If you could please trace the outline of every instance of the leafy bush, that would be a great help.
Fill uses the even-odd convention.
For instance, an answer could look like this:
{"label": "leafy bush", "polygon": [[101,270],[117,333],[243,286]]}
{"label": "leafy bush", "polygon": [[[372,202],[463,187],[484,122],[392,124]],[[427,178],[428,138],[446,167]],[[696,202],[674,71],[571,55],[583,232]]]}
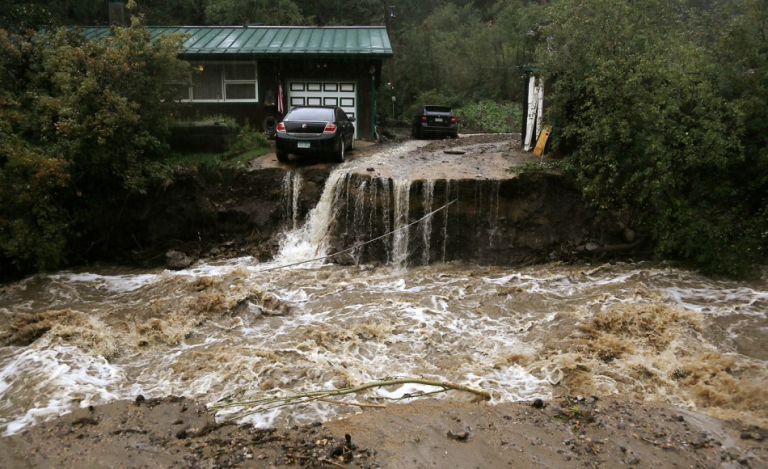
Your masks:
{"label": "leafy bush", "polygon": [[488,100],[485,100],[474,103],[468,104],[460,108],[456,111],[460,118],[460,128],[464,131],[492,132],[499,133],[506,133],[514,131],[516,126],[519,122],[522,113],[521,106],[516,103],[499,103]]}
{"label": "leafy bush", "polygon": [[[163,163],[171,171],[179,167],[213,168],[230,165],[239,168],[246,167],[250,160],[271,150],[266,135],[262,132],[253,129],[247,124],[239,128],[236,141],[228,151],[218,153],[212,152],[185,154],[174,154]],[[197,122],[201,125],[209,125],[213,121],[235,126],[233,118],[222,119],[216,118],[207,118],[201,121],[185,122],[186,125],[193,125]]]}
{"label": "leafy bush", "polygon": [[240,128],[237,141],[233,148],[233,152],[239,154],[245,153],[255,149],[266,148],[268,147],[268,141],[264,132],[254,130],[247,124]]}
{"label": "leafy bush", "polygon": [[759,32],[765,17],[760,0],[744,0],[739,8],[726,8],[712,17],[717,19],[712,28],[722,23],[724,29],[707,42],[710,27],[691,27],[701,20],[681,1],[657,0],[633,2],[562,0],[549,10],[544,36],[548,38],[539,51],[554,91],[551,97],[550,117],[557,120],[560,130],[558,144],[561,151],[566,151],[587,196],[599,208],[621,214],[628,225],[644,230],[656,243],[657,255],[688,261],[708,272],[736,276],[749,274],[766,259],[765,234],[768,230],[768,138],[765,130],[768,101],[764,78],[768,72],[767,37]]}
{"label": "leafy bush", "polygon": [[111,36],[98,41],[86,41],[73,30],[62,28],[46,34],[12,34],[0,29],[0,260],[15,265],[19,271],[56,268],[82,239],[96,239],[91,227],[108,204],[117,204],[129,194],[145,192],[153,182],[165,180],[170,174],[164,160],[167,154],[165,140],[173,97],[171,82],[188,79],[188,65],[176,58],[182,44],[180,36],[160,37],[150,44],[148,31],[136,19],[130,28],[113,28]]}

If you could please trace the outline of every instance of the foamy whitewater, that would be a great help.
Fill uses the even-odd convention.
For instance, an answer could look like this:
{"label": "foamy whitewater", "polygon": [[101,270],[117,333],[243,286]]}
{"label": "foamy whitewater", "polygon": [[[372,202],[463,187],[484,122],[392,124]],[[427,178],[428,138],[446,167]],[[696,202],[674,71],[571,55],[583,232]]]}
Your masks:
{"label": "foamy whitewater", "polygon": [[[767,281],[733,282],[714,280],[663,264],[547,265],[516,269],[440,263],[406,269],[399,247],[410,237],[425,236],[418,225],[391,238],[391,266],[333,266],[320,260],[283,269],[273,268],[326,255],[327,226],[333,218],[335,187],[347,183],[345,165],[331,175],[319,204],[303,227],[295,221],[295,193],[303,184],[295,173],[285,178],[287,232],[276,260],[266,264],[249,257],[219,261],[202,261],[181,272],[104,267],[37,275],[0,288],[0,430],[8,435],[74,408],[137,397],[185,396],[212,404],[235,393],[240,400],[266,395],[348,387],[388,377],[419,377],[456,382],[487,390],[493,395],[492,403],[571,395],[615,395],[667,402],[720,417],[768,425],[768,316]],[[259,426],[300,424],[340,417],[356,411],[356,407],[316,402],[250,415],[241,419]],[[380,403],[435,390],[419,384],[376,389],[341,399]],[[394,183],[395,204],[407,203],[406,182]],[[455,391],[432,396],[447,399],[471,399]],[[395,219],[394,230],[405,224]]]}

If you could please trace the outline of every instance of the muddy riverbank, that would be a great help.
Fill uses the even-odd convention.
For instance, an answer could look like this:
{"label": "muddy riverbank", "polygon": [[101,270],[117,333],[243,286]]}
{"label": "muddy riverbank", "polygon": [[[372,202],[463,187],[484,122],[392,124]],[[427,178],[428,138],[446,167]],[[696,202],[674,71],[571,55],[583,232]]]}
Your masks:
{"label": "muddy riverbank", "polygon": [[369,409],[345,419],[286,429],[259,429],[246,425],[215,423],[202,405],[184,398],[138,399],[82,409],[0,441],[0,466],[9,467],[367,467],[405,468],[414,467],[496,468],[509,467],[688,467],[709,468],[766,467],[768,460],[767,430],[726,422],[669,405],[614,399],[594,399],[523,402],[492,405],[425,400],[407,404],[390,404],[384,409]]}

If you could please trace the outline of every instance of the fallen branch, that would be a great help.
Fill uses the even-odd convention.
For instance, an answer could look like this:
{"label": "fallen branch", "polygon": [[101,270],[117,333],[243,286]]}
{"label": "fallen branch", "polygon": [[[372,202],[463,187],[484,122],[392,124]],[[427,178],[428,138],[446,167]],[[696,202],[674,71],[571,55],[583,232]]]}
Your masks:
{"label": "fallen branch", "polygon": [[319,398],[318,400],[329,403],[344,405],[355,406],[363,408],[386,408],[386,405],[376,404],[368,404],[353,402],[349,402],[324,398]]}
{"label": "fallen branch", "polygon": [[[238,412],[233,418],[246,416],[290,405],[296,405],[319,400],[334,403],[342,403],[348,405],[375,406],[371,404],[364,405],[331,400],[327,397],[337,396],[356,393],[377,387],[383,387],[404,384],[420,384],[442,388],[442,390],[424,394],[431,394],[453,390],[472,393],[484,400],[491,400],[491,394],[486,391],[457,383],[419,378],[392,378],[366,383],[352,387],[340,389],[312,391],[285,396],[273,396],[243,401],[236,401],[231,398],[225,398],[209,408],[214,414],[226,409],[237,408],[244,408],[243,412]],[[413,394],[408,397],[415,397],[422,394]]]}

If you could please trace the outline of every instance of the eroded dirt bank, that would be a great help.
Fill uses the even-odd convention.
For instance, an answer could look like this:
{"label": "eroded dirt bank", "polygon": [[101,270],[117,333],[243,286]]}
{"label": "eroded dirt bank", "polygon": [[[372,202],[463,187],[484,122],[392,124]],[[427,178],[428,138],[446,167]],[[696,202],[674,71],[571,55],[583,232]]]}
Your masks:
{"label": "eroded dirt bank", "polygon": [[[339,183],[334,224],[331,230],[333,251],[340,251],[422,218],[428,212],[453,201],[451,206],[410,229],[404,248],[408,266],[455,259],[483,264],[512,265],[537,261],[566,260],[585,255],[605,255],[614,246],[636,247],[634,233],[617,224],[596,220],[594,213],[586,207],[577,188],[566,178],[553,172],[514,172],[509,169],[541,159],[520,151],[518,134],[468,136],[453,140],[415,141],[358,148],[343,166],[314,162],[296,165],[281,165],[271,153],[254,160],[248,169],[180,170],[170,185],[148,196],[131,199],[105,217],[98,232],[105,232],[91,257],[115,260],[139,260],[146,264],[161,264],[168,249],[184,252],[190,262],[197,258],[249,254],[265,262],[276,253],[281,233],[303,223],[311,209],[317,205],[333,171],[346,173]],[[334,261],[342,263],[391,263],[394,238]]]}
{"label": "eroded dirt bank", "polygon": [[410,404],[389,404],[386,409],[369,409],[351,418],[284,430],[258,429],[246,425],[216,424],[201,404],[182,398],[144,400],[140,398],[79,410],[0,441],[0,465],[7,467],[382,467],[402,468],[419,467],[495,468],[508,467],[693,467],[706,468],[767,467],[766,429],[742,426],[667,405],[625,400],[591,398],[545,402],[538,401],[490,405],[424,399]]}

